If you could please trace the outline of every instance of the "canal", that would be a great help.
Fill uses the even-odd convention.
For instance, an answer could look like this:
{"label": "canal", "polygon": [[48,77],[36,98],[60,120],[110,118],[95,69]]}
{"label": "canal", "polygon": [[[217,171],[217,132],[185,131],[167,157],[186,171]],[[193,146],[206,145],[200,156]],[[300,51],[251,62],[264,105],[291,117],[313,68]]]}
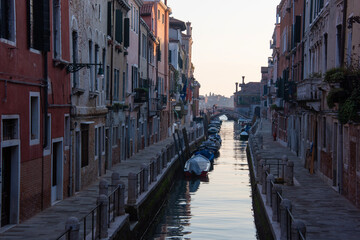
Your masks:
{"label": "canal", "polygon": [[222,125],[220,133],[222,140],[222,144],[219,155],[214,163],[213,170],[208,174],[208,178],[203,180],[198,179],[186,180],[182,177],[176,181],[169,195],[167,200],[154,223],[148,232],[144,239],[258,239],[254,219],[249,171],[246,155],[246,142],[235,139],[234,128],[234,121],[224,121]]}

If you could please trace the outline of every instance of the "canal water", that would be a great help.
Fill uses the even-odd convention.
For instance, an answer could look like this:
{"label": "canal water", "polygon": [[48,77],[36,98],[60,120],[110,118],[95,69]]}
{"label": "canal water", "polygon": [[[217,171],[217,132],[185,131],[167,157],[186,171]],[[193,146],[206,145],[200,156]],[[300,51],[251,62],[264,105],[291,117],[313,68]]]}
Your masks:
{"label": "canal water", "polygon": [[252,205],[251,189],[249,171],[246,155],[246,146],[247,142],[236,140],[233,121],[223,121],[220,133],[222,140],[222,145],[220,149],[220,153],[214,163],[213,170],[209,172],[208,178],[202,180],[198,179],[187,180],[182,177],[176,181],[163,208],[160,212],[155,222],[148,232],[144,239],[248,239],[258,239],[254,219],[254,215]]}

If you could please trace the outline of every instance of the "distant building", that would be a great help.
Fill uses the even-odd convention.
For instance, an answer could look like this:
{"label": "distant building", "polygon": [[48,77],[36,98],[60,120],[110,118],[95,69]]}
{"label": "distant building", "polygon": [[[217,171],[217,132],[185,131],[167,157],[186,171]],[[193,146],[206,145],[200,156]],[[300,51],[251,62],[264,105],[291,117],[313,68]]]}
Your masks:
{"label": "distant building", "polygon": [[[259,82],[250,82],[245,84],[244,80],[244,76],[243,79],[242,84],[240,84],[236,83],[236,91],[234,94],[234,106],[237,111],[241,113],[249,116],[254,115],[252,111],[255,107],[260,105],[260,91],[261,83]],[[240,91],[238,90],[238,86],[240,86]]]}

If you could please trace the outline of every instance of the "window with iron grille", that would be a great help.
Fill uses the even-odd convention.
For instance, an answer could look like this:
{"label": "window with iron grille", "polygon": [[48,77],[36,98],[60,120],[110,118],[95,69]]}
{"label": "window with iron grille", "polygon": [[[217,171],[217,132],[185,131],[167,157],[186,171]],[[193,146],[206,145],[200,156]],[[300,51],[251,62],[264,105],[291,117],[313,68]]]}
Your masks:
{"label": "window with iron grille", "polygon": [[18,119],[3,119],[2,122],[2,139],[3,141],[10,140],[19,139],[18,126]]}

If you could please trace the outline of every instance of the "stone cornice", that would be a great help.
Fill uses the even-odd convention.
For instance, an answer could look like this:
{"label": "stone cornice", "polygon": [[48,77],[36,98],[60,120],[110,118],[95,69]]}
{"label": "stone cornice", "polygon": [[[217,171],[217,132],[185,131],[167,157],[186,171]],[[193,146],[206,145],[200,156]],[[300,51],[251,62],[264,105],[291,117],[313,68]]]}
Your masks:
{"label": "stone cornice", "polygon": [[117,0],[117,1],[121,7],[125,10],[126,10],[127,13],[130,9],[130,5],[124,0]]}

